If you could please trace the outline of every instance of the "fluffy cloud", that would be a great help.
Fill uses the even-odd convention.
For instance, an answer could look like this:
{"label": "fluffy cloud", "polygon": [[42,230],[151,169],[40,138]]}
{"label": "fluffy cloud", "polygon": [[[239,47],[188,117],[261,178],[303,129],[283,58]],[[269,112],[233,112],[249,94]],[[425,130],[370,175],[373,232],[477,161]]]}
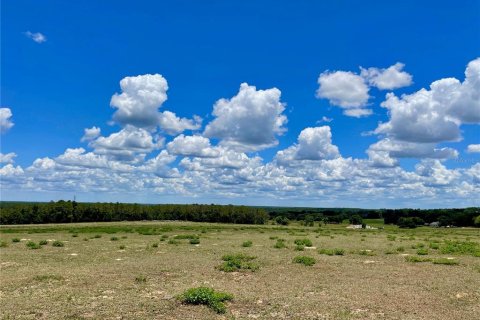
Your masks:
{"label": "fluffy cloud", "polygon": [[132,161],[138,155],[142,157],[156,149],[160,148],[163,144],[163,139],[155,138],[146,130],[131,126],[127,126],[120,131],[112,134],[107,137],[100,136],[95,140],[90,143],[90,146],[94,148],[94,152],[98,154],[102,154],[114,157],[114,158]]}
{"label": "fluffy cloud", "polygon": [[467,151],[469,153],[480,153],[480,144],[470,144],[469,146],[468,144]]}
{"label": "fluffy cloud", "polygon": [[11,108],[0,108],[0,133],[4,133],[8,131],[10,128],[14,126],[14,123],[11,121],[12,113],[10,109]]}
{"label": "fluffy cloud", "polygon": [[159,125],[162,130],[166,133],[170,135],[176,135],[186,130],[199,130],[201,126],[202,120],[200,117],[196,116],[192,119],[182,118],[177,117],[174,112],[167,111],[163,111],[159,116]]}
{"label": "fluffy cloud", "polygon": [[123,125],[131,125],[142,128],[151,128],[156,126],[159,121],[159,114],[158,109],[167,99],[167,95],[168,85],[166,80],[161,74],[147,74],[133,77],[125,77],[120,82],[122,93],[113,95],[110,102],[111,106],[118,109],[113,115],[113,119]]}
{"label": "fluffy cloud", "polygon": [[181,134],[172,141],[167,144],[167,148],[169,152],[174,155],[190,156],[203,158],[204,157],[217,157],[221,154],[218,148],[213,148],[210,143],[209,139],[201,136],[185,136]]}
{"label": "fluffy cloud", "polygon": [[11,152],[6,154],[0,153],[0,163],[14,163],[14,160],[13,160],[17,155],[15,153]]}
{"label": "fluffy cloud", "polygon": [[27,31],[23,34],[25,34],[25,36],[31,39],[35,42],[40,44],[47,41],[47,40],[46,36],[39,32],[34,33],[30,31]]}
{"label": "fluffy cloud", "polygon": [[433,82],[430,86],[430,90],[422,89],[412,94],[398,97],[392,93],[388,93],[385,100],[381,105],[388,109],[390,118],[388,122],[380,124],[374,132],[378,134],[384,134],[397,140],[410,142],[435,143],[446,141],[459,141],[461,137],[460,127],[461,123],[473,123],[480,122],[480,58],[469,63],[465,73],[466,78],[463,83],[453,78],[446,78]]}
{"label": "fluffy cloud", "polygon": [[382,90],[390,90],[408,86],[412,84],[412,76],[406,72],[401,70],[406,66],[399,62],[385,69],[381,69],[373,67],[367,69],[361,68],[361,75],[370,85]]}
{"label": "fluffy cloud", "polygon": [[219,138],[221,141],[221,145],[237,150],[244,151],[252,151],[259,150],[276,145],[278,143],[276,136],[284,133],[286,129],[282,126],[287,122],[287,117],[281,113],[285,110],[285,106],[280,100],[281,92],[276,88],[264,90],[257,90],[255,86],[250,86],[246,83],[242,83],[238,94],[230,99],[221,99],[216,102],[214,106],[213,114],[216,118],[205,127],[204,136],[211,138]]}
{"label": "fluffy cloud", "polygon": [[364,79],[360,76],[352,72],[340,71],[330,72],[328,71],[321,74],[318,79],[319,88],[316,93],[318,98],[327,98],[331,104],[345,109],[344,113],[351,109],[358,110],[356,111],[351,111],[346,115],[353,116],[361,116],[368,112],[367,110],[358,111],[367,104],[369,97],[369,89]]}
{"label": "fluffy cloud", "polygon": [[95,126],[91,128],[85,128],[83,137],[81,138],[81,142],[90,141],[95,139],[100,136],[101,132],[101,129]]}
{"label": "fluffy cloud", "polygon": [[332,144],[332,134],[329,126],[324,126],[320,127],[310,128],[303,129],[298,138],[298,143],[288,148],[277,153],[276,158],[279,163],[283,165],[290,165],[290,162],[297,160],[313,160],[332,159],[340,157],[338,147]]}

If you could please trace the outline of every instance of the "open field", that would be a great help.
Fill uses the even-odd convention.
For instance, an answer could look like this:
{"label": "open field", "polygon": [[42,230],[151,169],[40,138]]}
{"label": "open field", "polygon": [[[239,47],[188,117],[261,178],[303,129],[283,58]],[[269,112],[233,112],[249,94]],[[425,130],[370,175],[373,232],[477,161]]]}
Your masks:
{"label": "open field", "polygon": [[[330,225],[320,227],[216,224],[181,222],[119,222],[52,225],[0,226],[0,319],[430,319],[480,319],[480,229],[468,228],[445,229],[421,228],[406,230],[390,226],[375,230],[352,230],[343,225]],[[227,313],[218,314],[206,306],[183,304],[178,298],[186,289],[203,286],[232,294],[233,300],[225,302]],[[220,270],[223,255],[237,253],[253,257],[245,270],[226,272]],[[309,266],[293,262],[296,256],[314,257],[315,263]],[[368,221],[370,225],[384,226],[375,221]],[[29,241],[36,243],[27,247]],[[43,239],[47,244],[39,245]]]}

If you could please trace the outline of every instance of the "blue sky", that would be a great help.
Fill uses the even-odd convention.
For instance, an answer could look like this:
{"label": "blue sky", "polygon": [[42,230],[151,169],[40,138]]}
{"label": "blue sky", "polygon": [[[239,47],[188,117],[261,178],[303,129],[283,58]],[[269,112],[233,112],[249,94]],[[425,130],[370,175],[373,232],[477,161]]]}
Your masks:
{"label": "blue sky", "polygon": [[[76,197],[84,201],[175,202],[205,202],[318,206],[409,207],[477,206],[480,177],[479,81],[480,63],[480,1],[404,1],[397,3],[373,1],[83,1],[2,1],[1,14],[1,104],[2,200],[46,200]],[[122,92],[119,81],[132,76]],[[137,100],[146,87],[151,96]],[[85,137],[85,128],[100,128]],[[440,81],[436,89],[429,89],[433,81]],[[111,102],[115,93],[120,96],[118,103]]]}

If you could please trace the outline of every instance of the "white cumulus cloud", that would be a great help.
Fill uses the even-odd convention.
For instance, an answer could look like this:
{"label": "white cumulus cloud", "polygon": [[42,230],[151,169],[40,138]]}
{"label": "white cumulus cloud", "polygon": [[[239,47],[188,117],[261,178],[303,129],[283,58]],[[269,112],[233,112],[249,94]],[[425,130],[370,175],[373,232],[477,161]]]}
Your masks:
{"label": "white cumulus cloud", "polygon": [[382,90],[390,90],[408,86],[412,84],[412,76],[408,73],[402,70],[405,65],[399,62],[385,69],[382,69],[373,67],[365,69],[366,68],[360,68],[361,72],[360,74],[370,85]]}
{"label": "white cumulus cloud", "polygon": [[216,118],[205,127],[204,136],[211,138],[217,138],[221,140],[221,145],[241,151],[252,151],[259,150],[276,145],[278,143],[276,136],[284,133],[286,129],[282,126],[287,123],[287,118],[283,113],[285,106],[280,100],[281,92],[277,88],[273,88],[265,90],[257,90],[255,86],[250,86],[246,83],[242,83],[238,94],[230,99],[221,99],[216,102],[214,106],[213,114]]}
{"label": "white cumulus cloud", "polygon": [[101,132],[101,129],[97,127],[93,126],[92,128],[85,128],[83,137],[81,138],[81,142],[90,141],[95,139],[100,136]]}
{"label": "white cumulus cloud", "polygon": [[0,108],[0,133],[4,133],[14,126],[14,124],[11,119],[12,115],[10,108]]}
{"label": "white cumulus cloud", "polygon": [[14,158],[17,156],[16,153],[12,152],[6,154],[0,153],[0,163],[14,163]]}
{"label": "white cumulus cloud", "polygon": [[29,38],[35,42],[40,44],[47,41],[47,39],[45,35],[39,32],[35,32],[27,31],[23,34],[25,34],[25,36]]}
{"label": "white cumulus cloud", "polygon": [[467,152],[470,153],[480,153],[480,144],[471,144],[467,146]]}

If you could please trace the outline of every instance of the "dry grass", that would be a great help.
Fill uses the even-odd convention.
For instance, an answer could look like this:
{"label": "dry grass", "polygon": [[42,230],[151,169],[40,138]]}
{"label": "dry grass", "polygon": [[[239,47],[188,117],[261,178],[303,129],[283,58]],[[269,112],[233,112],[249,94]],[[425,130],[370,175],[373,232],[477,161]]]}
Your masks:
{"label": "dry grass", "polygon": [[[173,222],[84,224],[57,226],[44,226],[46,233],[39,233],[38,226],[24,226],[19,229],[20,233],[0,227],[0,241],[5,241],[9,246],[0,248],[0,319],[353,319],[478,319],[480,314],[479,268],[480,258],[464,253],[445,254],[438,250],[430,250],[428,258],[434,261],[445,261],[453,257],[458,265],[406,262],[405,255],[416,256],[418,243],[438,242],[442,246],[446,240],[480,242],[480,229],[428,229],[402,230],[388,226],[383,230],[350,230],[341,225],[318,228],[294,225],[282,228],[274,226],[250,226]],[[226,303],[226,314],[219,315],[205,306],[184,304],[175,297],[193,287],[207,287],[231,293],[235,299]],[[255,272],[221,272],[216,268],[224,255],[234,252],[255,256],[260,268]],[[306,268],[293,262],[296,255],[294,240],[305,237],[312,241],[312,247],[305,247],[302,255],[315,258],[316,264]],[[161,227],[163,231],[148,235],[133,232],[101,233],[91,226],[102,226],[107,232],[109,227],[142,226]],[[50,244],[56,241],[64,242],[64,247],[43,246],[41,250],[31,250],[24,245],[29,241],[38,242],[47,238]],[[345,255],[324,255],[317,252],[322,248],[342,248]],[[181,236],[195,234],[200,237],[200,244],[190,244],[188,237]],[[286,249],[275,249],[276,238],[285,239]],[[246,248],[238,245],[249,239],[254,245]],[[169,245],[166,236],[175,240],[177,245]],[[387,240],[388,235],[395,236],[395,241]],[[405,247],[404,251],[396,252],[399,246]],[[112,236],[118,237],[118,241],[109,241]],[[11,241],[14,237],[22,240],[17,243]],[[358,252],[376,253],[363,255]],[[81,236],[72,237],[73,232]]]}

